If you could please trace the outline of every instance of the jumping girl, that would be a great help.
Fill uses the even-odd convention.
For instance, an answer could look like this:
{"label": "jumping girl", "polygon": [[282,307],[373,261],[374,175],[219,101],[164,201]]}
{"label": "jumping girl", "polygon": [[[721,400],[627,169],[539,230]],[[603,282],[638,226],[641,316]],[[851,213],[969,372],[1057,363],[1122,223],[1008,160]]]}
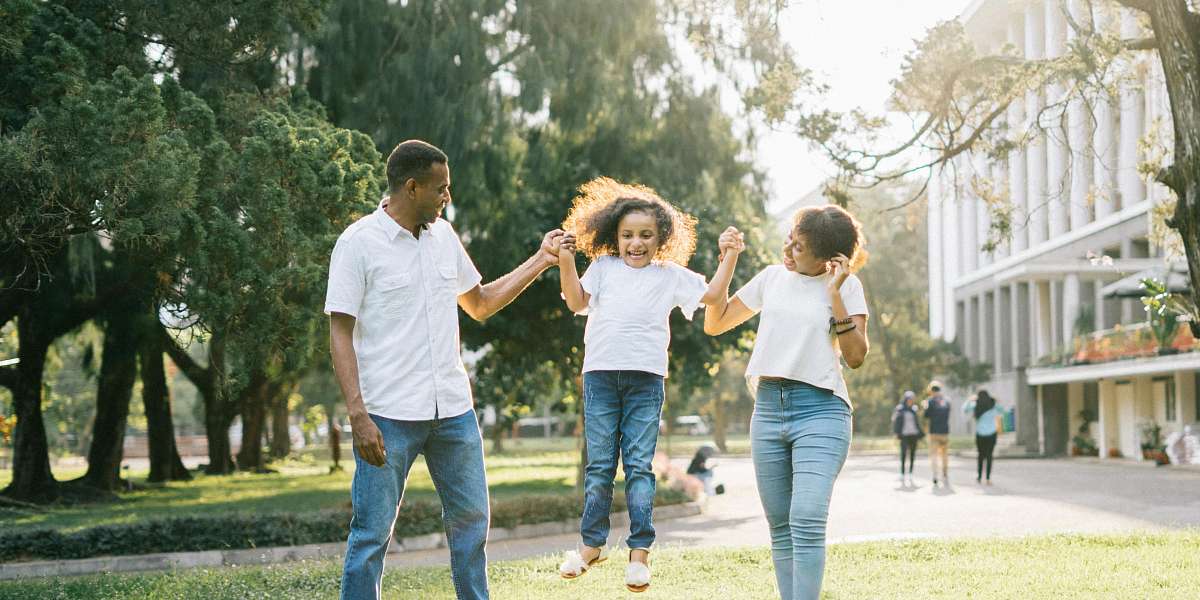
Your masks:
{"label": "jumping girl", "polygon": [[[624,465],[626,501],[630,518],[629,559],[625,580],[629,591],[644,592],[650,585],[649,550],[655,539],[652,514],[656,478],[650,469],[656,446],[668,364],[669,314],[677,306],[689,320],[699,305],[724,300],[742,243],[741,235],[733,226],[724,231],[718,245],[723,257],[711,284],[706,285],[703,276],[685,268],[695,248],[695,219],[679,211],[649,188],[598,178],[582,186],[564,223],[566,231],[559,254],[562,296],[571,312],[587,315],[583,372],[584,421],[587,456],[584,505],[581,523],[582,547],[569,553],[560,567],[560,576],[572,580],[607,558],[609,519],[618,454]],[[574,253],[577,248],[593,261],[582,278],[577,275]]]}

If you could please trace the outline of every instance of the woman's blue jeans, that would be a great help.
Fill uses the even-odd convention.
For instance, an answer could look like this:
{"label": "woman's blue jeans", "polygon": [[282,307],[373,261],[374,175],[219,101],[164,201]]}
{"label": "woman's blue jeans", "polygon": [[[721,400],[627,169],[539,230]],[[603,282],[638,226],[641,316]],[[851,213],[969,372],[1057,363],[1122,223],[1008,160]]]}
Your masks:
{"label": "woman's blue jeans", "polygon": [[759,494],[770,529],[772,554],[780,596],[784,600],[816,600],[819,596],[824,572],[826,527],[829,503],[834,482],[846,459],[851,438],[852,420],[847,404],[827,390],[796,381],[772,379],[760,381],[751,426],[751,446]]}
{"label": "woman's blue jeans", "polygon": [[589,371],[584,374],[584,422],[588,461],[585,478],[585,502],[581,522],[581,537],[584,544],[591,547],[602,547],[606,545],[610,529],[609,515],[611,508],[618,455],[624,466],[626,499],[630,520],[630,534],[625,543],[631,549],[649,549],[655,539],[652,512],[656,486],[652,469],[664,396],[664,377],[641,371]]}

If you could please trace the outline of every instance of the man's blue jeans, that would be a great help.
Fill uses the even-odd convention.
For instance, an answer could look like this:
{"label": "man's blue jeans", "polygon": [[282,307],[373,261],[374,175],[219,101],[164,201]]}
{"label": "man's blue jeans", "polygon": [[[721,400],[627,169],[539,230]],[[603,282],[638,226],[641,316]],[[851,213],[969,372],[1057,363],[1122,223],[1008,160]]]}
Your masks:
{"label": "man's blue jeans", "polygon": [[589,371],[584,374],[584,419],[588,461],[585,479],[585,501],[581,524],[581,536],[584,544],[591,547],[606,546],[610,528],[610,513],[619,452],[624,466],[626,499],[630,520],[630,534],[625,543],[631,549],[649,549],[655,540],[652,513],[655,490],[655,478],[652,468],[664,395],[664,377],[641,371]]}
{"label": "man's blue jeans", "polygon": [[430,421],[401,421],[370,415],[382,433],[387,453],[387,463],[380,468],[369,464],[355,452],[356,469],[352,484],[353,512],[341,586],[341,598],[345,600],[380,599],[384,558],[396,519],[410,467],[418,454],[424,454],[430,474],[443,506],[442,517],[450,551],[452,577],[458,599],[488,599],[485,549],[490,517],[481,438],[475,412],[471,411],[455,417]]}
{"label": "man's blue jeans", "polygon": [[816,600],[819,596],[824,572],[826,525],[833,484],[845,461],[851,439],[852,421],[848,405],[828,390],[791,380],[762,380],[758,387],[755,407],[751,422],[751,446],[759,494],[770,529],[772,553],[780,596],[785,600]]}

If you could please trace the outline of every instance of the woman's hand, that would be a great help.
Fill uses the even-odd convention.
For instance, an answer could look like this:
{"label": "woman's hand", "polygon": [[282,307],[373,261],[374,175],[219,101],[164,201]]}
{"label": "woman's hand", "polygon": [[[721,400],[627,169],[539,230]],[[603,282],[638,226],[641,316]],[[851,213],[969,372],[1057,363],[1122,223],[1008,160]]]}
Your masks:
{"label": "woman's hand", "polygon": [[849,258],[843,254],[838,253],[828,261],[829,268],[832,272],[832,276],[829,281],[828,288],[831,294],[840,293],[840,288],[850,274],[849,262]]}
{"label": "woman's hand", "polygon": [[731,251],[737,254],[745,250],[745,245],[743,235],[736,227],[730,226],[719,236],[718,244],[719,252],[719,262],[724,260],[727,252]]}

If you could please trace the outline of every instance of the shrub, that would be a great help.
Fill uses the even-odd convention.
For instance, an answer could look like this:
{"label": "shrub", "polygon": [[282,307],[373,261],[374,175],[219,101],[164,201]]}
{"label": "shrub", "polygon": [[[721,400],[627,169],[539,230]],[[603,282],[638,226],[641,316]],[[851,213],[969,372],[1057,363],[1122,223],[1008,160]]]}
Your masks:
{"label": "shrub", "polygon": [[[306,513],[233,514],[213,516],[155,519],[129,524],[98,526],[70,533],[64,533],[51,529],[36,529],[0,534],[0,562],[49,559],[74,559],[101,556],[287,546],[345,541],[349,532],[350,512],[346,510],[326,510]],[[570,495],[541,495],[516,497],[492,502],[492,527],[507,528],[517,525],[580,518],[583,503],[580,498]],[[400,538],[442,531],[441,506],[434,501],[405,502],[399,513],[394,532]],[[672,490],[660,490],[655,500],[656,505],[675,504],[688,500],[683,494]],[[623,497],[614,498],[613,511],[625,510]]]}

